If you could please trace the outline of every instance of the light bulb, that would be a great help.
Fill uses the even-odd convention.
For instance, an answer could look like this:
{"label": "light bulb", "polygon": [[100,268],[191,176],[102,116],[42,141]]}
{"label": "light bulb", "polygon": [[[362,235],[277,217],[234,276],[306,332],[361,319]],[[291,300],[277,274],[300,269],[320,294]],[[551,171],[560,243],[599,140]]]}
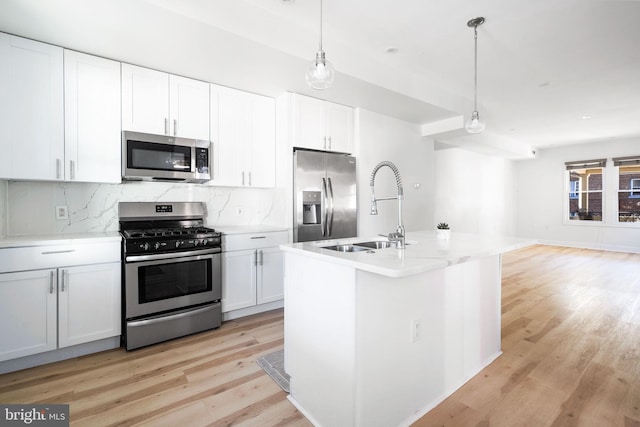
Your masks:
{"label": "light bulb", "polygon": [[468,133],[472,134],[481,133],[485,129],[486,125],[483,121],[480,120],[479,116],[478,111],[473,111],[471,118],[465,123],[465,128]]}
{"label": "light bulb", "polygon": [[316,53],[316,58],[311,63],[305,76],[308,84],[311,88],[318,90],[323,90],[329,88],[333,83],[335,75],[335,70],[332,64],[326,59],[324,51],[321,50]]}

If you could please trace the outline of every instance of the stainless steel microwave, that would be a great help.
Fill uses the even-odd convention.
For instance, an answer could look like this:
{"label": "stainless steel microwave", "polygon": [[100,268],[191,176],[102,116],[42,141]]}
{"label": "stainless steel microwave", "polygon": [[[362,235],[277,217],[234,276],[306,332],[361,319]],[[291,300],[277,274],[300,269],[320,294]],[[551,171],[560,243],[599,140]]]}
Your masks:
{"label": "stainless steel microwave", "polygon": [[167,181],[201,183],[211,180],[210,167],[210,141],[184,138],[127,131],[122,131],[122,177],[126,180]]}

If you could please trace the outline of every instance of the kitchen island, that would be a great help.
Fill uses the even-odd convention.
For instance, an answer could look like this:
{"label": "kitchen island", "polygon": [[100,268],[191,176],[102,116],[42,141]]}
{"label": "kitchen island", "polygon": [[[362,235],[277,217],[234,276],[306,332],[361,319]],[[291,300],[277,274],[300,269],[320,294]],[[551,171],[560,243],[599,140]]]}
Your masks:
{"label": "kitchen island", "polygon": [[[368,249],[355,245],[360,242],[385,239],[366,239],[360,238],[282,245],[285,257],[285,369],[291,377],[289,399],[316,426],[407,426],[430,410],[500,355],[501,269],[501,254],[535,243],[522,239],[453,233],[449,240],[437,240],[435,232],[407,233],[407,249]],[[353,244],[345,249],[355,252],[339,252],[326,247]]]}

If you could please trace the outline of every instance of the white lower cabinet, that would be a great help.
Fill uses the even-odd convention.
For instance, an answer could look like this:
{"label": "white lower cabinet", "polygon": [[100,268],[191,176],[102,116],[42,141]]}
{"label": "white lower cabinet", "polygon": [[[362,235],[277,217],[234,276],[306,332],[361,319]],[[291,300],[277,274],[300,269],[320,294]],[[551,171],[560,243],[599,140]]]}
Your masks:
{"label": "white lower cabinet", "polygon": [[[119,241],[108,244],[45,246],[0,249],[0,255],[7,263],[0,262],[0,272],[9,270],[7,264],[21,270],[30,265],[34,270],[0,273],[0,362],[8,360],[121,335],[121,263],[116,261],[119,257]],[[53,268],[53,264],[64,262],[67,257],[69,264],[83,260],[103,263]]]}
{"label": "white lower cabinet", "polygon": [[0,329],[0,361],[6,360],[52,350],[57,348],[57,292],[55,288],[56,269],[0,274]]}
{"label": "white lower cabinet", "polygon": [[121,301],[121,263],[110,263],[107,264],[72,267],[58,270],[58,348],[66,347],[110,337],[120,335],[121,327],[120,309]]}
{"label": "white lower cabinet", "polygon": [[282,254],[278,246],[288,240],[286,231],[269,232],[223,235],[223,286],[222,311],[226,313],[232,311],[260,305],[284,299],[283,276],[283,259]]}

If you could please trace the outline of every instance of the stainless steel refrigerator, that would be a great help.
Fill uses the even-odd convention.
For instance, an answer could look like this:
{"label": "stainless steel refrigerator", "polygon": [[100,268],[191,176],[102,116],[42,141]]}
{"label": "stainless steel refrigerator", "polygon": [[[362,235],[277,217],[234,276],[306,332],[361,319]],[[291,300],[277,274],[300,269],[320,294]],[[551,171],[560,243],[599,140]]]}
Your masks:
{"label": "stainless steel refrigerator", "polygon": [[294,149],[294,242],[300,242],[353,237],[357,236],[357,216],[356,161],[355,157],[345,154],[310,150]]}

